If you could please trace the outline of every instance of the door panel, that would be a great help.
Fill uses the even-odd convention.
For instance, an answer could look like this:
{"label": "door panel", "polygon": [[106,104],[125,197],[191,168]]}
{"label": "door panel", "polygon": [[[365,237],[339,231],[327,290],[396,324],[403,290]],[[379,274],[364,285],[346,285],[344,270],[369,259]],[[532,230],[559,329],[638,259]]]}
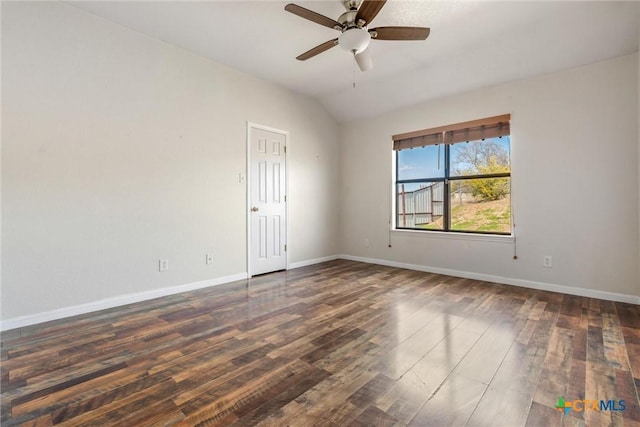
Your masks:
{"label": "door panel", "polygon": [[249,231],[249,274],[253,275],[285,269],[287,265],[286,254],[286,199],[285,195],[286,183],[286,134],[255,127],[250,127],[249,136],[249,200],[250,204]]}

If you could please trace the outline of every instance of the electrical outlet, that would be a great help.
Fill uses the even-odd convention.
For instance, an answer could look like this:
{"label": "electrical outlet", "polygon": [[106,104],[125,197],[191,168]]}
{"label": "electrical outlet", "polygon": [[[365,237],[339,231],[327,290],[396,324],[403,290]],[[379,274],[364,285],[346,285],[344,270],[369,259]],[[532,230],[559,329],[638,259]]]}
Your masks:
{"label": "electrical outlet", "polygon": [[213,254],[211,253],[207,253],[206,256],[206,264],[212,264],[213,262]]}
{"label": "electrical outlet", "polygon": [[369,239],[364,239],[364,243],[363,241],[364,247],[369,247],[370,243]]}
{"label": "electrical outlet", "polygon": [[167,271],[169,268],[168,259],[160,259],[159,262],[159,271],[162,272]]}
{"label": "electrical outlet", "polygon": [[543,258],[543,266],[548,268],[552,268],[552,256],[550,255],[545,255]]}

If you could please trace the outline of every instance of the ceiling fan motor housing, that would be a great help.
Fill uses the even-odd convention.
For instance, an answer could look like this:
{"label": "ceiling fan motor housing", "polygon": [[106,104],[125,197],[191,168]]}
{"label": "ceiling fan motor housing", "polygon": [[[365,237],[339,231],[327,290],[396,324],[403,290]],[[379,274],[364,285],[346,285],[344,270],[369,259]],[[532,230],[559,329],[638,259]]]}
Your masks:
{"label": "ceiling fan motor housing", "polygon": [[349,28],[357,25],[356,24],[357,10],[352,10],[350,11],[344,12],[337,20],[343,27],[344,28]]}

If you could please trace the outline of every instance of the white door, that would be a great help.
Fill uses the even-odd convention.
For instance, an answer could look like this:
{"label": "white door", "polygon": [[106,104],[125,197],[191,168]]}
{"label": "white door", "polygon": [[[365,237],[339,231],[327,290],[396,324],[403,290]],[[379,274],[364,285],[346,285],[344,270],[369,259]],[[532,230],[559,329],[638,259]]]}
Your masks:
{"label": "white door", "polygon": [[287,269],[286,247],[287,228],[286,205],[286,148],[287,133],[254,125],[249,123],[248,141],[249,195],[249,276]]}

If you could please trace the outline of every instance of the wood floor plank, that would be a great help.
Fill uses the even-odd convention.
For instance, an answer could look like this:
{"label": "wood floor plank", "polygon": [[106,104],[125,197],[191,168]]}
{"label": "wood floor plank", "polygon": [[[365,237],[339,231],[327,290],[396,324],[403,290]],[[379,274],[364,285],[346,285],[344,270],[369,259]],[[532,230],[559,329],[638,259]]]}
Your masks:
{"label": "wood floor plank", "polygon": [[125,399],[119,399],[80,414],[74,417],[55,424],[56,425],[67,426],[116,425],[120,420],[137,412],[148,410],[150,405],[164,402],[176,386],[171,379],[166,380],[130,395]]}
{"label": "wood floor plank", "polygon": [[173,399],[185,414],[190,414],[199,410],[202,405],[218,400],[219,397],[224,395],[226,390],[234,391],[235,385],[243,382],[282,366],[287,363],[282,360],[275,360],[269,357],[263,357],[243,366],[239,367],[224,362],[222,366],[218,366],[213,372],[206,374],[200,372],[179,383],[179,388],[175,391]]}
{"label": "wood floor plank", "polygon": [[275,396],[283,390],[278,385],[282,386],[281,379],[300,374],[308,369],[308,365],[300,361],[295,361],[286,365],[267,370],[261,375],[256,372],[252,372],[252,378],[237,382],[233,387],[216,399],[198,408],[190,406],[186,413],[187,417],[185,421],[191,425],[208,424],[226,419],[229,414],[233,413],[238,418],[264,403],[265,393],[270,395],[276,390]]}
{"label": "wood floor plank", "polygon": [[616,395],[618,399],[624,399],[625,401],[626,410],[622,412],[622,416],[625,421],[625,424],[640,423],[640,402],[635,399],[627,399],[628,396],[633,396],[636,392],[633,378],[628,370],[615,370],[615,383]]}
{"label": "wood floor plank", "polygon": [[514,426],[521,426],[526,423],[539,379],[543,369],[544,359],[540,354],[529,352],[527,346],[514,342],[508,352],[490,384],[468,422],[471,425],[488,425],[492,423],[500,424],[500,420]]}
{"label": "wood floor plank", "polygon": [[39,406],[41,398],[89,380],[103,376],[112,372],[124,370],[127,366],[125,362],[119,362],[96,370],[92,370],[86,373],[82,372],[77,376],[72,377],[68,374],[62,377],[61,381],[55,380],[48,380],[43,381],[43,388],[19,396],[12,399],[12,415],[21,415],[27,412],[34,410],[34,405],[30,405],[32,402]]}
{"label": "wood floor plank", "polygon": [[428,400],[418,413],[408,425],[413,426],[456,426],[465,425],[481,398],[488,385],[479,381],[467,378],[461,375],[454,374],[449,376],[443,385],[429,401]]}
{"label": "wood floor plank", "polygon": [[[615,383],[615,370],[605,364],[588,360],[586,366],[586,377],[585,396],[598,400],[615,400],[619,399],[616,392]],[[609,411],[584,411],[583,416],[587,425],[619,425],[623,424],[620,414]]]}
{"label": "wood floor plank", "polygon": [[606,362],[617,369],[628,370],[629,366],[628,358],[623,336],[619,320],[616,314],[606,313],[602,315],[603,325],[603,336],[604,354]]}
{"label": "wood floor plank", "polygon": [[379,409],[374,406],[370,406],[357,417],[348,427],[368,427],[372,426],[381,427],[400,427],[405,425],[403,423],[392,416]]}
{"label": "wood floor plank", "polygon": [[547,381],[539,381],[534,399],[536,402],[549,407],[553,407],[559,396],[567,396],[570,390],[571,378],[571,366],[572,332],[564,328],[554,327],[552,331],[544,362],[544,367],[542,371],[542,376]]}
{"label": "wood floor plank", "polygon": [[356,406],[363,408],[367,408],[380,396],[386,393],[393,385],[395,381],[380,373],[348,397],[348,400]]}
{"label": "wood floor plank", "polygon": [[465,357],[456,368],[454,372],[469,378],[488,384],[496,373],[509,349],[518,336],[525,322],[512,319],[504,320],[496,320],[478,340],[474,344]]}
{"label": "wood floor plank", "polygon": [[410,422],[435,390],[428,385],[411,370],[401,378],[395,382],[392,388],[376,400],[375,406],[391,416],[406,424]]}
{"label": "wood floor plank", "polygon": [[626,327],[637,329],[640,325],[640,306],[626,303],[615,303],[616,308],[619,318],[621,326]]}
{"label": "wood floor plank", "polygon": [[640,327],[637,328],[623,327],[621,328],[629,363],[630,369],[635,379],[640,379]]}
{"label": "wood floor plank", "polygon": [[536,402],[533,402],[529,412],[529,416],[527,420],[526,427],[541,427],[558,426],[562,425],[562,420],[563,414],[554,408],[549,407]]}
{"label": "wood floor plank", "polygon": [[[278,426],[373,426],[620,425],[640,427],[640,310],[639,306],[343,260],[314,265],[8,331],[0,333],[0,423],[4,426],[100,426],[123,425],[192,427],[197,425]],[[625,400],[625,411],[569,411],[566,415],[554,407],[559,397],[572,401],[590,399]]]}
{"label": "wood floor plank", "polygon": [[265,420],[271,417],[277,419],[277,415],[282,413],[281,411],[284,406],[317,385],[331,375],[330,373],[321,369],[310,369],[301,373],[296,380],[292,380],[290,384],[285,384],[281,393],[266,401],[259,406],[245,414],[241,417],[237,424],[240,425],[256,425]]}
{"label": "wood floor plank", "polygon": [[560,314],[563,315],[575,317],[580,317],[582,312],[582,297],[571,295],[564,295],[560,309]]}
{"label": "wood floor plank", "polygon": [[380,360],[376,367],[379,371],[392,378],[397,379],[403,375],[409,370],[432,349],[448,336],[463,319],[457,316],[451,316],[446,314],[437,317],[407,339],[393,348],[385,355]]}
{"label": "wood floor plank", "polygon": [[[422,404],[442,385],[466,356],[482,335],[477,332],[461,329],[462,323],[456,328],[413,366],[409,372],[415,375],[422,383],[420,389],[422,395],[419,401]],[[415,411],[410,411],[406,405],[401,405],[402,411],[397,413],[395,408],[389,408],[390,414],[408,423],[413,417],[419,408],[414,407]]]}

